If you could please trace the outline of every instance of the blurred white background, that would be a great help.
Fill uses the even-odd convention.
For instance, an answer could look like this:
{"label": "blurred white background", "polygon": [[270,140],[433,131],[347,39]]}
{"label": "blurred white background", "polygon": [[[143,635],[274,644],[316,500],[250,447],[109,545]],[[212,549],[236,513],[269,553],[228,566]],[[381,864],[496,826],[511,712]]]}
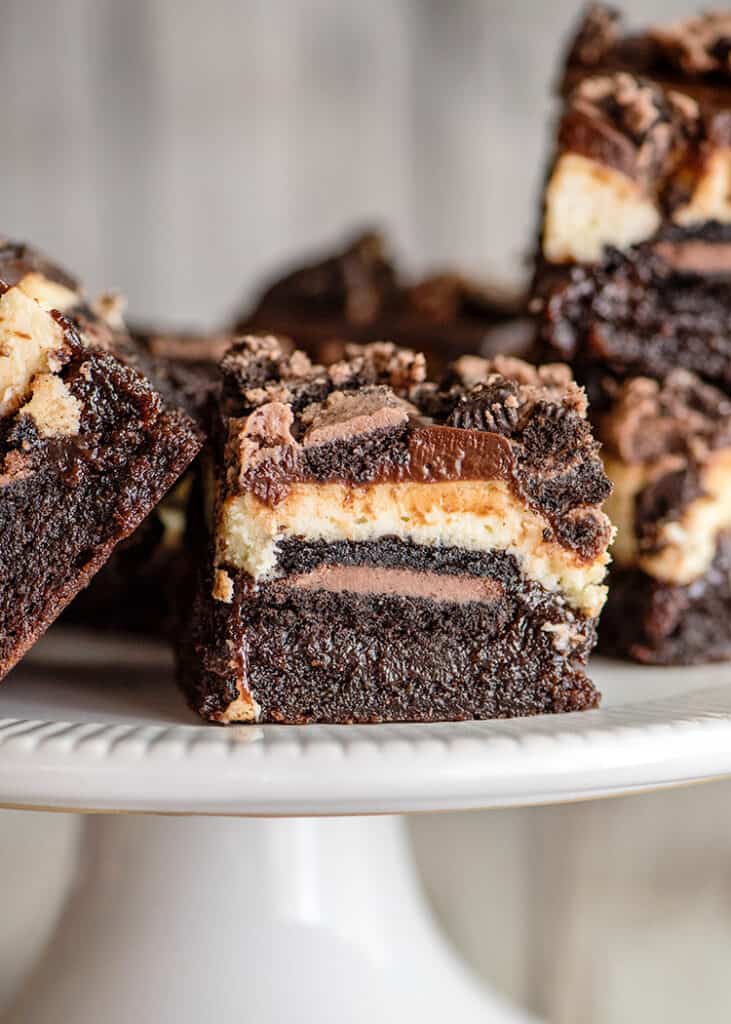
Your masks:
{"label": "blurred white background", "polygon": [[[575,0],[288,0],[3,0],[0,45],[2,120],[0,224],[7,235],[35,241],[82,276],[92,291],[113,285],[126,293],[135,318],[182,326],[219,324],[284,259],[337,239],[357,224],[375,221],[388,228],[404,258],[414,267],[456,264],[501,282],[516,283],[525,277],[553,108],[550,91],[562,42],[579,8]],[[473,964],[512,997],[560,1024],[599,1024],[729,1022],[728,963],[731,956],[731,822],[726,812],[731,784],[570,807],[414,819],[415,852],[430,893],[451,935]],[[0,812],[0,1008],[46,937],[73,873],[78,821],[70,816]],[[700,6],[679,0],[625,3],[631,22],[667,19]]]}

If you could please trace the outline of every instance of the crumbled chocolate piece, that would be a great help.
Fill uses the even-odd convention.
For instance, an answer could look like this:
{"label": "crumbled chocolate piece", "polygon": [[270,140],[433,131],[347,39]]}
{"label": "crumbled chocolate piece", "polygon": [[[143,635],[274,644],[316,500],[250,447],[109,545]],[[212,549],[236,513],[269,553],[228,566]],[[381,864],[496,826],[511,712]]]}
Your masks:
{"label": "crumbled chocolate piece", "polygon": [[447,425],[464,429],[484,430],[511,436],[518,428],[522,411],[519,396],[519,388],[516,382],[499,376],[491,376],[485,383],[477,384],[460,399],[447,421]]}
{"label": "crumbled chocolate piece", "polygon": [[604,443],[626,463],[652,462],[666,455],[682,455],[700,462],[713,450],[731,443],[731,400],[713,386],[703,383],[696,375],[680,369],[671,372],[663,383],[647,378],[632,378],[616,386],[616,393],[611,410],[600,419],[600,432]]}
{"label": "crumbled chocolate piece", "polygon": [[571,94],[559,131],[559,144],[563,149],[578,153],[613,167],[648,187],[658,179],[668,177],[680,161],[688,139],[698,132],[699,112],[693,101],[686,97],[677,102],[673,93],[667,93],[650,82],[625,72],[583,79]]}
{"label": "crumbled chocolate piece", "polygon": [[291,407],[279,402],[271,402],[257,408],[246,417],[229,421],[229,462],[234,485],[242,487],[251,473],[260,465],[275,462],[280,462],[285,455],[284,449],[297,444],[291,430],[294,419]]}
{"label": "crumbled chocolate piece", "polygon": [[399,347],[389,342],[376,342],[363,346],[351,344],[346,347],[346,360],[329,367],[328,373],[334,385],[339,387],[348,386],[352,387],[372,385],[383,381],[396,391],[406,393],[410,388],[423,382],[426,378],[426,362],[423,354]]}
{"label": "crumbled chocolate piece", "polygon": [[[378,342],[363,346],[351,345],[346,349],[347,358],[326,369],[312,362],[304,352],[290,350],[276,337],[252,335],[238,340],[223,359],[221,367],[231,414],[242,415],[264,401],[280,400],[291,403],[295,413],[299,414],[311,404],[324,402],[331,392],[379,386],[389,387],[402,398],[408,398],[411,390],[425,380],[425,361],[422,354],[399,348],[390,343]],[[301,433],[299,423],[294,433]]]}
{"label": "crumbled chocolate piece", "polygon": [[306,428],[302,441],[306,447],[350,438],[358,434],[387,430],[401,426],[407,422],[410,415],[419,413],[415,408],[396,396],[389,387],[381,386],[367,386],[357,391],[350,392],[336,391],[331,393],[323,403],[311,406],[304,410],[301,419]]}
{"label": "crumbled chocolate piece", "polygon": [[573,382],[569,368],[563,364],[547,364],[537,367],[512,357],[498,356],[491,360],[464,357],[453,364],[447,381],[452,391],[461,389],[466,392],[452,414],[459,416],[459,410],[469,408],[476,412],[478,407],[484,405],[488,396],[483,386],[497,384],[499,389],[510,388],[522,412],[520,419],[524,420],[538,401],[556,402],[584,417],[587,407],[585,392]]}
{"label": "crumbled chocolate piece", "polygon": [[711,74],[716,74],[726,77],[731,75],[731,11],[708,11],[672,24],[651,29],[649,35],[656,43],[665,58],[682,72],[692,77]]}
{"label": "crumbled chocolate piece", "polygon": [[588,68],[598,64],[609,54],[618,41],[620,15],[616,9],[600,3],[592,3],[587,10],[571,45],[567,59],[568,64],[578,64]]}

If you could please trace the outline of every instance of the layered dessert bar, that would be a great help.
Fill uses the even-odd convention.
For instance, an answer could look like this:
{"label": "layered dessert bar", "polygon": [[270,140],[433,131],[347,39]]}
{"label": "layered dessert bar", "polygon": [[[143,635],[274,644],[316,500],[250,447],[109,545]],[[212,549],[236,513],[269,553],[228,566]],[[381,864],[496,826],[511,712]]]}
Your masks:
{"label": "layered dessert bar", "polygon": [[612,552],[614,562],[609,595],[599,631],[604,648],[646,662],[668,665],[731,658],[731,399],[686,370],[675,370],[662,383],[646,378],[627,379],[618,386],[610,409],[598,422],[604,447],[606,469],[615,487],[606,507],[619,531]]}
{"label": "layered dessert bar", "polygon": [[542,227],[532,307],[537,316],[542,357],[569,360],[579,380],[588,387],[592,405],[601,400],[607,372],[617,380],[636,375],[662,379],[674,367],[686,368],[731,393],[731,64],[728,58],[731,16],[704,15],[631,37],[623,34],[616,18],[604,7],[591,10],[571,49],[564,81],[565,97],[554,160],[545,186]]}
{"label": "layered dessert bar", "polygon": [[180,410],[171,408],[135,363],[133,348],[114,323],[89,307],[73,279],[25,246],[7,243],[0,245],[0,562],[4,568],[0,604],[0,677],[5,675],[109,557],[115,546],[134,530],[179,477],[201,448],[201,435],[192,420]]}
{"label": "layered dessert bar", "polygon": [[323,369],[298,350],[289,354],[274,337],[254,336],[239,340],[223,360],[224,386],[207,477],[207,516],[210,528],[196,599],[180,650],[180,678],[191,705],[206,718],[221,722],[361,722],[458,720],[580,710],[596,706],[599,696],[584,670],[606,591],[603,584],[611,526],[600,507],[610,489],[586,415],[586,399],[564,366],[533,367],[516,359],[463,357],[440,385],[426,381],[424,356],[383,342],[351,349],[346,359]]}
{"label": "layered dessert bar", "polygon": [[283,276],[268,286],[251,308],[246,308],[236,320],[236,332],[266,332],[290,338],[319,362],[330,363],[343,358],[346,342],[367,343],[387,339],[425,351],[431,370],[443,369],[446,364],[462,354],[524,354],[533,340],[533,328],[519,296],[505,294],[455,273],[436,273],[418,280],[409,280],[390,256],[384,237],[369,230],[348,241],[342,249],[285,272]]}
{"label": "layered dessert bar", "polygon": [[[150,636],[169,636],[173,631],[176,618],[176,603],[186,571],[185,542],[187,509],[189,505],[193,470],[183,476],[133,533],[117,546],[109,559],[85,589],[77,596],[64,613],[63,622],[77,626],[146,634]],[[233,340],[229,335],[132,329],[131,340],[138,358],[170,405],[184,408],[204,430],[207,405],[219,382],[218,363]]]}

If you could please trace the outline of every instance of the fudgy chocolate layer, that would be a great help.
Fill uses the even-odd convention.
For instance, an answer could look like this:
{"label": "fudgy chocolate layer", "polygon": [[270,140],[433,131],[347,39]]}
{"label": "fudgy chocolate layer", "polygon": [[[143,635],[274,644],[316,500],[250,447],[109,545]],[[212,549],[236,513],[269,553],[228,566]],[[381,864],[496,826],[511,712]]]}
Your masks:
{"label": "fudgy chocolate layer", "polygon": [[609,597],[600,621],[599,634],[600,649],[608,653],[628,656],[640,662],[671,665],[700,663],[731,658],[731,534],[725,533],[719,539],[716,555],[711,566],[703,577],[686,586],[675,586],[661,582],[637,569],[613,569],[610,578]]}
{"label": "fudgy chocolate layer", "polygon": [[200,448],[200,438],[191,421],[183,413],[167,410],[143,376],[108,354],[77,345],[63,373],[63,383],[82,409],[78,433],[63,437],[40,437],[30,417],[6,418],[0,424],[0,560],[4,568],[0,602],[0,676],[6,672],[107,559],[115,544],[130,534],[175,481]]}
{"label": "fudgy chocolate layer", "polygon": [[374,544],[303,545],[299,554],[291,544],[282,554],[293,572],[339,558],[346,564],[429,566],[429,571],[459,574],[468,569],[496,581],[494,601],[455,603],[413,597],[297,589],[281,579],[252,589],[243,574],[231,572],[235,595],[230,605],[211,599],[209,585],[199,593],[193,615],[193,626],[180,659],[180,679],[192,706],[205,717],[218,719],[239,696],[238,680],[244,678],[265,722],[332,722],[427,721],[491,718],[575,710],[596,706],[599,696],[583,670],[595,636],[593,621],[574,616],[561,601],[521,576],[511,556],[439,551],[420,552],[412,545],[389,541]]}
{"label": "fudgy chocolate layer", "polygon": [[[540,340],[544,357],[570,361],[578,380],[587,386],[593,412],[606,398],[607,379],[638,375],[662,379],[672,370],[681,366],[731,393],[731,298],[728,275],[675,269],[656,251],[658,243],[652,242],[631,248],[625,252],[609,251],[603,263],[595,265],[551,266],[543,262],[536,276],[536,309],[538,313]],[[695,234],[711,249],[731,242],[731,226],[714,224]],[[687,231],[676,230],[668,234],[672,244],[690,236]]]}

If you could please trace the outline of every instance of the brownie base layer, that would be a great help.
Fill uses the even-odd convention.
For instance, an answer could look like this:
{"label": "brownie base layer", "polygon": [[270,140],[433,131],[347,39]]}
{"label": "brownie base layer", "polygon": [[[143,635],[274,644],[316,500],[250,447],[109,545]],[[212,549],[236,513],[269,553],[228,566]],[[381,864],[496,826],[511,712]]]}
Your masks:
{"label": "brownie base layer", "polygon": [[64,369],[64,381],[70,392],[83,403],[84,413],[78,435],[49,439],[40,437],[27,418],[19,423],[3,421],[0,448],[4,456],[6,472],[0,479],[0,562],[3,566],[3,586],[0,590],[0,678],[4,676],[108,559],[116,544],[132,532],[170,488],[200,448],[200,435],[184,413],[164,410],[158,397],[138,373],[105,354],[82,352]]}
{"label": "brownie base layer", "polygon": [[244,573],[228,572],[234,582],[234,599],[229,605],[211,599],[208,580],[198,595],[188,640],[179,653],[180,680],[193,709],[216,721],[239,695],[237,680],[243,677],[260,710],[258,721],[300,724],[313,722],[360,723],[489,719],[595,708],[600,697],[583,670],[596,636],[593,621],[577,617],[555,596],[523,578],[513,556],[444,550],[430,551],[393,539],[371,544],[289,544],[279,558],[295,574],[326,564],[399,566],[439,573],[494,579],[498,596],[490,601],[447,602],[417,597],[299,589],[283,578],[253,589]]}
{"label": "brownie base layer", "polygon": [[[690,237],[677,229],[660,242],[642,244],[624,253],[610,251],[602,264],[565,267],[542,264],[537,274],[534,292],[540,306],[538,329],[540,356],[570,362],[580,382],[588,386],[592,406],[603,400],[602,375],[621,377],[640,375],[662,379],[673,369],[684,367],[731,394],[731,294],[728,274],[682,272],[671,268],[655,251],[663,245],[680,245]],[[731,227],[711,224],[691,236],[709,248],[731,245]]]}
{"label": "brownie base layer", "polygon": [[636,569],[614,569],[610,577],[609,596],[599,625],[599,647],[605,653],[627,657],[644,663],[663,665],[682,665],[731,659],[731,533],[725,533],[720,540],[713,563],[703,577],[686,586],[677,586],[661,582]]}

